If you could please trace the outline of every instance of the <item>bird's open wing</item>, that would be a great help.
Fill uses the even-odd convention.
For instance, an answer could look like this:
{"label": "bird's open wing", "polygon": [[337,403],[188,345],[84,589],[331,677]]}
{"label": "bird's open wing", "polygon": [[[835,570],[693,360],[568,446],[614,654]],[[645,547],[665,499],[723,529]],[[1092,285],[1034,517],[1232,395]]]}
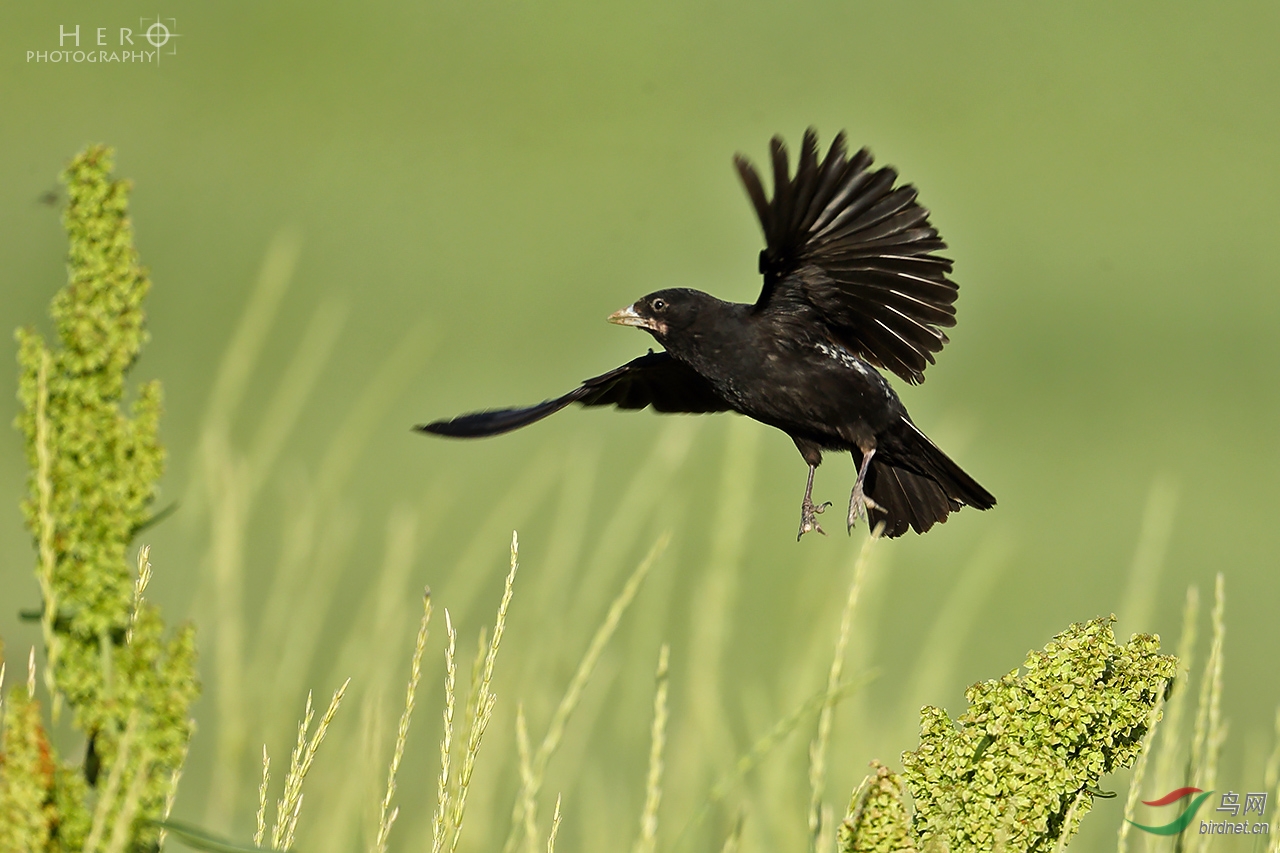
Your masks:
{"label": "bird's open wing", "polygon": [[923,381],[923,370],[948,340],[940,327],[954,326],[958,287],[948,278],[953,262],[933,253],[946,247],[928,220],[928,211],[916,202],[916,189],[909,185],[894,188],[898,175],[890,166],[871,170],[872,157],[865,147],[849,159],[843,133],[837,136],[821,163],[815,130],[805,133],[795,177],[791,177],[786,149],[780,137],[772,139],[773,197],[767,199],[758,173],[743,156],[735,157],[735,164],[760,220],[767,241],[758,263],[766,281],[754,310],[812,315],[826,326],[832,338],[867,361],[890,370],[914,384]]}
{"label": "bird's open wing", "polygon": [[482,437],[500,434],[534,423],[574,403],[590,406],[612,405],[624,409],[641,409],[652,406],[657,412],[678,413],[703,413],[725,411],[731,408],[701,375],[664,352],[651,352],[609,372],[585,381],[579,387],[564,395],[530,407],[495,410],[474,413],[417,427],[421,431],[449,437]]}

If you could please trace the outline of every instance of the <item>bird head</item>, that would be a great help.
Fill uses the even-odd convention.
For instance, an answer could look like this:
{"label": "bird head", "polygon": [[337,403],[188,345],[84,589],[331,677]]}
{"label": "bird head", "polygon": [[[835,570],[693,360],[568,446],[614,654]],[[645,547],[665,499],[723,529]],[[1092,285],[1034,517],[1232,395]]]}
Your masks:
{"label": "bird head", "polygon": [[643,297],[631,305],[611,314],[607,319],[612,323],[640,328],[650,333],[661,343],[665,343],[669,336],[686,328],[694,322],[701,307],[708,297],[699,291],[682,288],[660,290]]}

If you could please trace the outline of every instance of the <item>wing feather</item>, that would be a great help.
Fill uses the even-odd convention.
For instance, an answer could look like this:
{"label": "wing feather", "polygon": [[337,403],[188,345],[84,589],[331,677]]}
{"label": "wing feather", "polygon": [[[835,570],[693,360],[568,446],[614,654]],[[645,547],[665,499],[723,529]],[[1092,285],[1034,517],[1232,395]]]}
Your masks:
{"label": "wing feather", "polygon": [[896,170],[886,167],[872,173],[867,173],[863,181],[861,174],[856,176],[854,190],[845,201],[844,206],[835,218],[815,236],[822,242],[830,243],[838,241],[847,236],[850,230],[847,226],[871,207],[890,189],[897,178]]}
{"label": "wing feather", "polygon": [[753,309],[757,312],[800,313],[824,327],[828,336],[870,362],[890,370],[912,383],[923,381],[924,369],[949,340],[941,328],[954,326],[958,287],[949,279],[953,262],[935,253],[946,248],[912,185],[897,186],[898,172],[890,167],[872,168],[872,156],[865,147],[849,158],[844,133],[839,133],[821,160],[816,132],[811,129],[805,133],[793,177],[786,147],[779,136],[769,143],[774,195],[770,199],[753,165],[741,155],[734,162],[763,229],[766,246],[759,257],[765,285]]}
{"label": "wing feather", "polygon": [[841,213],[850,198],[863,189],[873,177],[872,173],[865,171],[872,161],[868,148],[863,148],[846,164],[841,176],[840,188],[827,204],[822,215],[810,229],[812,234],[821,235],[830,225],[833,219]]}
{"label": "wing feather", "polygon": [[611,406],[635,410],[650,407],[659,412],[702,413],[725,411],[731,408],[701,375],[664,352],[651,352],[602,375],[586,380],[577,388],[563,395],[532,406],[483,411],[418,426],[417,430],[443,436],[472,438],[502,434],[539,421],[574,403],[586,406]]}
{"label": "wing feather", "polygon": [[775,137],[771,142],[771,157],[774,174],[775,187],[774,196],[771,205],[774,209],[774,233],[771,238],[776,241],[784,241],[790,227],[795,187],[789,176],[789,167],[786,147],[780,137]]}
{"label": "wing feather", "polygon": [[[801,233],[806,233],[813,229],[819,217],[828,207],[834,195],[839,191],[847,163],[845,156],[845,144],[844,133],[840,133],[833,142],[826,157],[823,162],[809,209],[799,228]],[[817,149],[817,141],[815,133],[812,137],[815,156]],[[807,133],[806,142],[811,137]]]}
{"label": "wing feather", "polygon": [[740,156],[736,156],[735,163],[737,170],[764,230],[767,236],[772,233],[772,210],[758,175],[750,163]]}

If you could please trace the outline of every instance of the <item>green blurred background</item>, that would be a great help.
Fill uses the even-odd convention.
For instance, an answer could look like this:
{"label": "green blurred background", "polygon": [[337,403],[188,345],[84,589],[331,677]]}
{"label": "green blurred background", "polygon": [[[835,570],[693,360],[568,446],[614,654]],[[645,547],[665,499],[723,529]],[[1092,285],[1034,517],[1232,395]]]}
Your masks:
{"label": "green blurred background", "polygon": [[[774,132],[794,143],[813,124],[825,143],[841,127],[918,187],[957,264],[959,325],[923,387],[900,389],[917,422],[999,498],[999,507],[878,547],[876,580],[860,607],[851,667],[880,675],[837,715],[830,797],[838,804],[874,756],[891,763],[915,742],[914,708],[927,701],[960,713],[964,685],[1006,672],[1068,623],[1115,611],[1121,632],[1158,631],[1173,645],[1188,584],[1210,596],[1215,571],[1227,574],[1226,741],[1219,787],[1260,791],[1279,684],[1276,393],[1274,343],[1280,296],[1274,238],[1280,182],[1280,8],[1273,3],[400,3],[109,3],[8,4],[0,32],[0,327],[39,324],[64,276],[65,245],[56,208],[40,202],[68,157],[90,142],[116,146],[118,174],[135,181],[133,212],[142,258],[152,271],[151,341],[133,376],[164,381],[169,464],[161,504],[180,499],[178,514],[147,534],[157,575],[152,591],[170,616],[198,622],[206,695],[177,813],[243,839],[251,823],[260,742],[282,763],[308,686],[325,695],[349,674],[359,703],[334,728],[352,747],[319,756],[301,842],[347,850],[355,825],[326,827],[324,803],[348,782],[343,769],[393,728],[423,583],[452,611],[467,653],[497,604],[510,530],[519,528],[523,562],[498,678],[499,706],[463,846],[490,850],[507,834],[516,700],[539,732],[609,598],[661,530],[674,536],[594,681],[546,786],[566,793],[563,850],[629,843],[640,806],[654,663],[661,640],[673,642],[672,770],[662,836],[668,848],[718,771],[822,684],[859,534],[794,541],[805,468],[785,435],[741,420],[572,411],[505,438],[461,445],[409,433],[412,424],[481,407],[539,401],[645,351],[648,336],[604,324],[604,316],[654,288],[691,285],[742,302],[755,298],[759,229],[729,165],[736,150],[760,161]],[[262,424],[287,424],[288,390],[304,392],[245,516],[243,787],[234,804],[213,806],[219,714],[219,587],[211,581],[210,475],[198,451],[219,369],[269,254],[298,259],[227,435],[238,449],[272,444]],[[769,817],[764,804],[806,802],[805,729],[780,748],[776,772],[751,777],[683,847],[710,849],[743,800],[756,849],[802,845],[803,819]],[[0,515],[0,631],[14,660],[39,634],[15,612],[36,602],[32,549],[15,507],[26,477],[18,434],[0,432],[0,481],[13,509]],[[175,24],[177,53],[148,66],[27,63],[26,51],[57,49],[58,30],[80,24],[83,42],[157,15]],[[437,623],[402,788],[404,845],[433,807],[442,622]],[[333,470],[304,566],[316,583],[266,635],[256,628],[295,517]],[[814,493],[843,507],[854,475],[849,460],[829,456]],[[1099,802],[1078,848],[1108,848],[1123,800]],[[269,677],[295,629],[314,638],[284,679]],[[15,412],[13,370],[0,372],[4,422]]]}

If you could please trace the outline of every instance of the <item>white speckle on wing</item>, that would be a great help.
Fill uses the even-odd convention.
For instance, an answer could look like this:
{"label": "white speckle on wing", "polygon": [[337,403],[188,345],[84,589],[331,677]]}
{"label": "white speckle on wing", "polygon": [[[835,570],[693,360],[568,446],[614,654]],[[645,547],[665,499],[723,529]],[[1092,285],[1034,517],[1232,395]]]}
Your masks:
{"label": "white speckle on wing", "polygon": [[825,355],[839,362],[846,367],[854,369],[865,376],[870,376],[869,371],[866,365],[847,350],[839,346],[834,346],[819,342],[815,347]]}

